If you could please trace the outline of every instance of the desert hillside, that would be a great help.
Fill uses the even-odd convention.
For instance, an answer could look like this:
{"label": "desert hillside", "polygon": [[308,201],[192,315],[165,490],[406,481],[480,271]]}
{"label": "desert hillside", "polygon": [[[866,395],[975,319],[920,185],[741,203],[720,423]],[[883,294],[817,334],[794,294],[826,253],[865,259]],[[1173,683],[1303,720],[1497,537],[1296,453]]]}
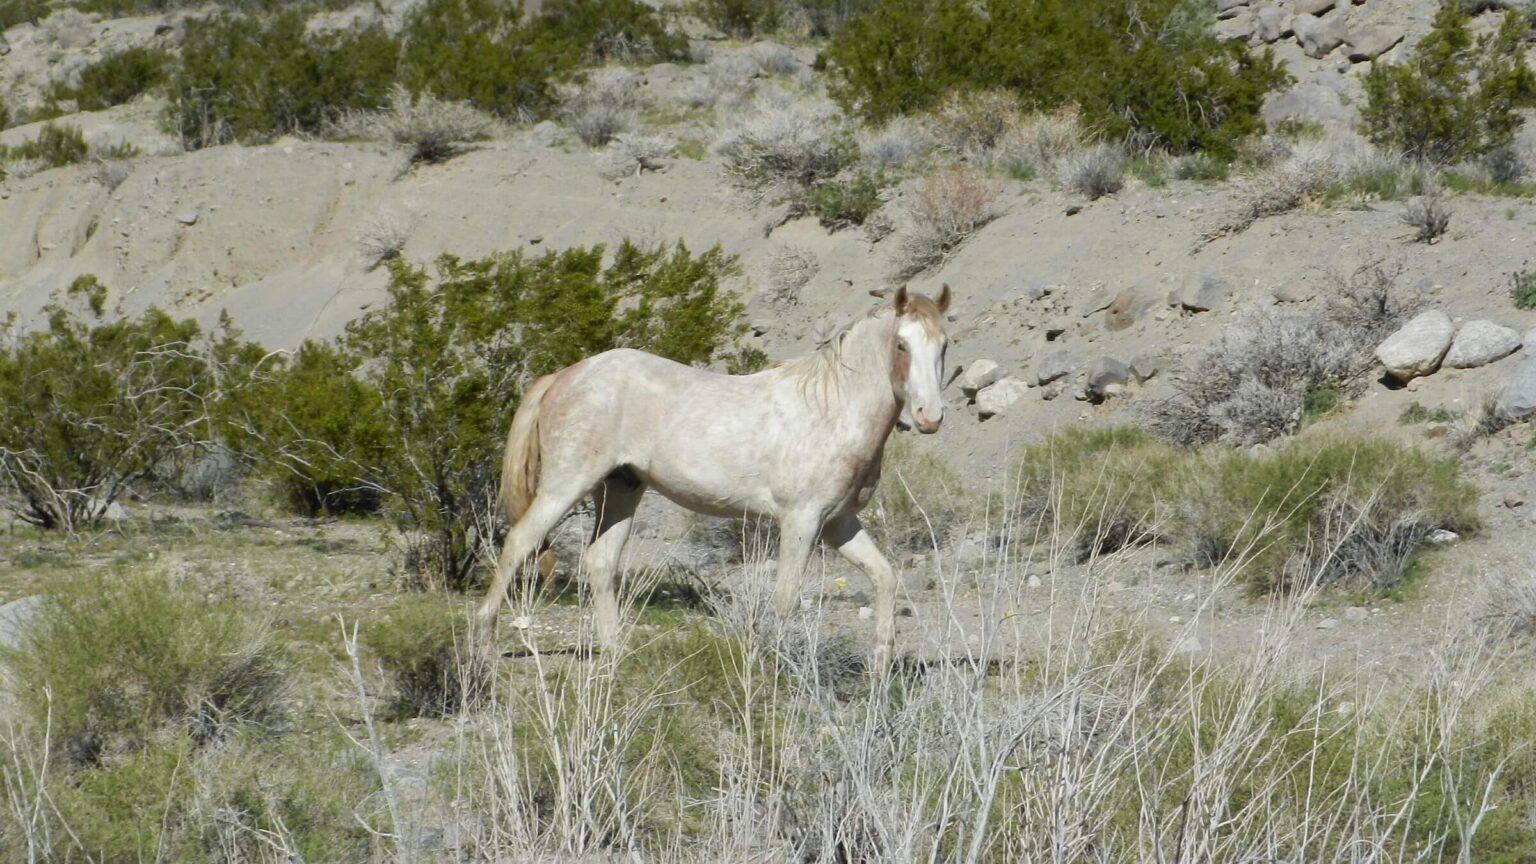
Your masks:
{"label": "desert hillside", "polygon": [[[1536,856],[1536,648],[1536,4],[1455,0],[978,0],[852,0],[231,2],[0,0],[0,639],[4,857],[32,861],[974,861],[1533,860]],[[749,374],[827,347],[906,290],[936,298],[948,286],[945,420],[938,434],[894,433],[864,525],[896,570],[896,663],[888,674],[866,649],[881,597],[852,563],[818,551],[794,621],[770,613],[778,538],[770,521],[702,518],[647,492],[622,561],[622,636],[598,651],[582,551],[595,517],[582,505],[554,530],[555,576],[517,580],[489,650],[469,617],[508,529],[495,500],[505,429],[532,380],[606,347],[637,347],[722,373]]]}

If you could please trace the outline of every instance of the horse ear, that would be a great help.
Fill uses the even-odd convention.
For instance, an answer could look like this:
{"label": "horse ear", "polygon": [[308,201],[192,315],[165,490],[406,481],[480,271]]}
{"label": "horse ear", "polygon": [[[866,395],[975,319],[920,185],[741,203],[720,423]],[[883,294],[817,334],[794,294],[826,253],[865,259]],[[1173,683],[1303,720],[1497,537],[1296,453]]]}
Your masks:
{"label": "horse ear", "polygon": [[937,301],[938,310],[941,315],[947,313],[951,303],[952,295],[951,289],[947,282],[942,287],[941,293]]}
{"label": "horse ear", "polygon": [[902,285],[897,291],[895,295],[894,304],[895,311],[898,316],[905,314],[908,306],[908,290],[906,285]]}

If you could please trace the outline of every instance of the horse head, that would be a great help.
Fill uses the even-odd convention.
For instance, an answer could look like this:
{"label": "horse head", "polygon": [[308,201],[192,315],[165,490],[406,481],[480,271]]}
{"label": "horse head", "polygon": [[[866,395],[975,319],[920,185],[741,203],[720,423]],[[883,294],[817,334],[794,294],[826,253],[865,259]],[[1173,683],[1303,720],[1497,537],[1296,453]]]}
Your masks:
{"label": "horse head", "polygon": [[925,434],[937,432],[943,419],[942,391],[947,340],[944,326],[951,299],[950,286],[945,284],[937,300],[909,292],[905,285],[896,292],[894,303],[896,323],[891,370],[891,381],[896,398],[902,406],[900,419],[903,425]]}

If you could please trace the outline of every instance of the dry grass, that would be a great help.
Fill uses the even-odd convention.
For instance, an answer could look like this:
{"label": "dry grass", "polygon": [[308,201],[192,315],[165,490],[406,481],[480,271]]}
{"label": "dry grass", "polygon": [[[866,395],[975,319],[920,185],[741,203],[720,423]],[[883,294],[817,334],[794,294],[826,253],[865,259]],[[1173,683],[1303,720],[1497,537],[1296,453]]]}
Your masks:
{"label": "dry grass", "polygon": [[819,182],[833,178],[853,161],[854,152],[841,114],[828,102],[809,102],[788,97],[760,99],[730,124],[714,145],[714,152],[721,157],[726,175],[735,186],[759,196],[767,194],[794,196],[808,190]]}
{"label": "dry grass", "polygon": [[1101,143],[1081,150],[1064,160],[1060,167],[1061,181],[1068,189],[1091,200],[1114,194],[1122,188],[1128,161],[1124,149],[1115,144]]}
{"label": "dry grass", "polygon": [[909,277],[940,265],[977,231],[1000,215],[997,186],[975,170],[962,166],[927,177],[904,201],[912,226],[902,238],[895,265],[897,277]]}
{"label": "dry grass", "polygon": [[415,96],[398,84],[391,90],[389,105],[378,111],[349,113],[336,122],[334,133],[341,137],[380,141],[409,151],[411,164],[427,164],[445,161],[463,152],[468,144],[493,137],[497,125],[494,118],[466,103],[439,99],[430,93]]}
{"label": "dry grass", "polygon": [[664,170],[670,162],[676,146],[674,141],[663,135],[641,133],[620,133],[611,140],[606,148],[596,156],[601,175],[610,179],[640,175],[646,172],[658,172]]}
{"label": "dry grass", "polygon": [[1448,229],[1453,213],[1443,196],[1437,191],[1410,199],[1406,204],[1401,217],[1402,222],[1415,230],[1414,241],[1428,244],[1432,244],[1445,234]]}

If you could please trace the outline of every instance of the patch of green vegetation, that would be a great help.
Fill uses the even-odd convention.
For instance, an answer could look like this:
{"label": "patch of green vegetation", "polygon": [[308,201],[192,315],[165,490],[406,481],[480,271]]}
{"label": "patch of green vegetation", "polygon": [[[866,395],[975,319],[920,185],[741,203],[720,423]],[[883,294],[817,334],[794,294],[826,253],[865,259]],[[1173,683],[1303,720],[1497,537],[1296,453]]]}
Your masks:
{"label": "patch of green vegetation", "polygon": [[469,619],[462,604],[436,595],[407,595],[386,612],[364,625],[361,639],[384,671],[394,692],[393,706],[399,717],[443,716],[476,706],[488,693],[490,669],[470,636]]}
{"label": "patch of green vegetation", "polygon": [[776,29],[782,21],[786,10],[778,0],[692,0],[688,10],[697,18],[732,38],[747,39],[769,33]]}
{"label": "patch of green vegetation", "polygon": [[49,92],[49,98],[54,101],[74,100],[81,111],[97,111],[128,102],[162,84],[168,76],[172,61],[170,53],[162,49],[135,47],[112,54],[81,70],[78,84],[71,86],[56,82]]}
{"label": "patch of green vegetation", "polygon": [[1302,417],[1304,422],[1312,422],[1328,416],[1345,403],[1346,397],[1338,385],[1328,382],[1311,384],[1303,394],[1303,410]]}
{"label": "patch of green vegetation", "polygon": [[1173,175],[1180,180],[1204,182],[1223,182],[1229,177],[1230,165],[1228,161],[1206,153],[1193,153],[1177,158],[1173,164]]}
{"label": "patch of green vegetation", "polygon": [[1178,153],[1202,151],[1229,158],[1237,142],[1262,130],[1259,109],[1266,94],[1289,80],[1269,50],[1250,52],[1239,44],[1219,42],[1202,22],[1203,9],[1188,0],[1155,0],[1129,5],[1112,0],[1086,0],[1070,3],[987,0],[976,3],[954,3],[943,0],[889,0],[840,28],[825,54],[833,71],[832,92],[845,106],[874,121],[933,108],[950,91],[1000,88],[1018,93],[1028,109],[1048,109],[1071,104],[1079,107],[1086,125],[1115,140],[1133,134],[1148,144]]}
{"label": "patch of green vegetation", "polygon": [[1442,185],[1448,190],[1455,192],[1514,198],[1536,198],[1536,183],[1520,182],[1499,182],[1486,177],[1449,173],[1442,177]]}
{"label": "patch of green vegetation", "polygon": [[680,158],[698,161],[704,160],[708,154],[708,146],[706,142],[696,139],[684,139],[677,142],[674,148],[675,155]]}
{"label": "patch of green vegetation", "polygon": [[1285,118],[1272,125],[1270,131],[1276,136],[1289,141],[1304,141],[1319,140],[1324,137],[1325,129],[1321,123],[1297,118]]}
{"label": "patch of green vegetation", "polygon": [[1405,408],[1398,417],[1398,424],[1403,425],[1410,425],[1426,423],[1449,423],[1454,422],[1462,417],[1462,413],[1440,406],[1430,409],[1415,401]]}
{"label": "patch of green vegetation", "polygon": [[1513,275],[1510,293],[1512,303],[1517,309],[1524,310],[1536,309],[1536,271],[1523,271]]}
{"label": "patch of green vegetation", "polygon": [[1531,25],[1513,10],[1505,13],[1497,31],[1473,39],[1469,16],[1450,3],[1438,9],[1431,32],[1415,46],[1405,63],[1375,64],[1363,80],[1367,103],[1361,109],[1362,131],[1374,144],[1415,158],[1448,165],[1510,145],[1523,122],[1518,110],[1536,105],[1536,75],[1524,63],[1524,39]]}
{"label": "patch of green vegetation", "polygon": [[51,727],[51,746],[75,765],[94,765],[112,756],[135,753],[164,731],[185,733],[196,744],[215,740],[237,724],[268,724],[280,714],[283,679],[280,661],[267,643],[263,625],[233,603],[209,597],[202,587],[155,572],[132,571],[74,577],[53,586],[17,646],[0,655],[17,684],[17,696],[36,728]]}
{"label": "patch of green vegetation", "polygon": [[1330,185],[1324,195],[1325,202],[1332,204],[1351,198],[1362,198],[1370,200],[1391,201],[1427,194],[1433,189],[1433,181],[1426,171],[1414,168],[1405,169],[1383,168],[1370,171],[1353,172],[1345,180]]}
{"label": "patch of green vegetation", "polygon": [[17,160],[35,160],[47,168],[56,168],[84,161],[90,153],[90,148],[78,127],[49,123],[42,128],[36,138],[17,145],[0,145],[0,164]]}
{"label": "patch of green vegetation", "polygon": [[882,192],[890,182],[882,172],[858,171],[847,177],[829,180],[812,187],[806,195],[806,208],[817,216],[821,225],[831,231],[862,225],[883,203]]}
{"label": "patch of green vegetation", "polygon": [[21,23],[36,23],[49,13],[50,7],[48,0],[0,0],[0,33]]}
{"label": "patch of green vegetation", "polygon": [[1130,173],[1150,188],[1162,188],[1167,185],[1168,177],[1162,160],[1154,156],[1140,156],[1130,160],[1129,167]]}
{"label": "patch of green vegetation", "polygon": [[908,435],[897,435],[888,441],[883,456],[881,481],[870,504],[860,517],[885,550],[931,551],[943,545],[972,512],[965,487],[952,467],[937,453],[919,448]]}

